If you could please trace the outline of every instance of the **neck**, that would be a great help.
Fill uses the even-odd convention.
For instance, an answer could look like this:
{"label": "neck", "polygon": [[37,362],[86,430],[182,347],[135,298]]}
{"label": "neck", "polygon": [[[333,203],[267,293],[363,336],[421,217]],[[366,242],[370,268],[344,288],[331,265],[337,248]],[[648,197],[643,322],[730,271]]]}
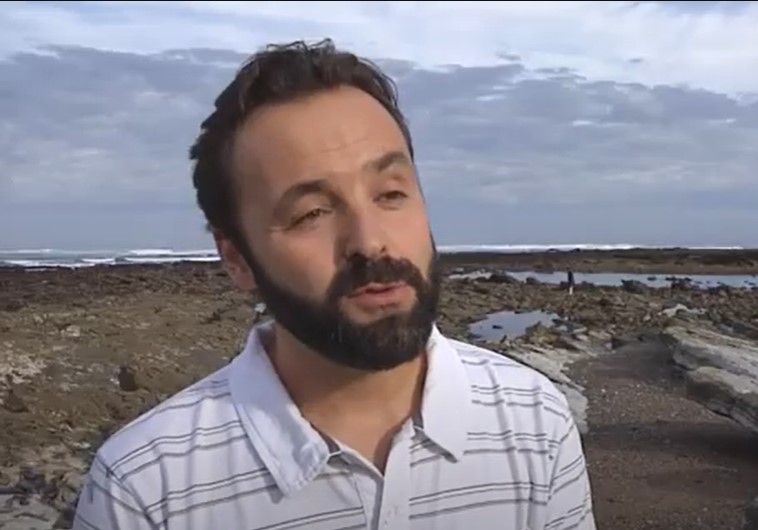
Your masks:
{"label": "neck", "polygon": [[339,365],[304,346],[279,325],[275,325],[272,343],[267,348],[273,364],[292,399],[304,415],[310,419],[317,418],[328,423],[350,422],[357,418],[373,418],[384,424],[401,424],[419,408],[427,361],[424,351],[414,360],[389,370],[377,372],[367,372]]}
{"label": "neck", "polygon": [[412,361],[390,370],[371,373],[340,366],[305,347],[279,326],[275,325],[272,343],[266,349],[285,388],[305,419],[319,431],[355,450],[375,465],[379,472],[383,473],[395,435],[403,425],[420,407],[427,362],[425,351]]}

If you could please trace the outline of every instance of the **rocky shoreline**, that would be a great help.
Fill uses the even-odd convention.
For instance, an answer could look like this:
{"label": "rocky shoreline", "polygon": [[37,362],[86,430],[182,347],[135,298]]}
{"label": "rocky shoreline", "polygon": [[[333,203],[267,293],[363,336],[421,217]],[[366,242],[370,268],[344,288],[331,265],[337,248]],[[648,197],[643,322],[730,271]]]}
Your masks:
{"label": "rocky shoreline", "polygon": [[[444,259],[448,272],[497,268],[492,277],[448,279],[444,284],[440,328],[456,338],[474,341],[528,363],[549,376],[565,391],[585,435],[599,528],[640,529],[667,528],[756,529],[746,523],[751,499],[758,494],[758,437],[755,432],[758,391],[754,388],[758,366],[758,289],[720,286],[700,290],[687,282],[656,289],[632,282],[616,287],[581,284],[571,296],[561,285],[515,280],[502,269],[583,270],[661,274],[756,274],[758,257],[744,251],[736,256],[702,253],[710,264],[688,254],[658,255],[642,264],[646,255],[623,253],[625,266],[616,254],[564,253],[517,257],[460,255]],[[0,529],[66,528],[70,523],[70,509],[92,453],[108,434],[156,403],[227,362],[238,351],[254,315],[255,302],[236,292],[220,266],[213,263],[34,271],[0,268]],[[493,322],[485,338],[473,335],[470,325],[503,310],[527,317],[549,315],[517,333]],[[689,258],[690,266],[674,263]]]}
{"label": "rocky shoreline", "polygon": [[607,272],[649,274],[740,274],[754,275],[758,273],[758,249],[703,249],[681,248],[652,249],[646,248],[632,248],[616,250],[585,250],[505,253],[491,252],[459,252],[443,255],[441,260],[450,266],[483,267],[489,268],[498,267],[511,271],[527,271],[544,272],[561,271],[570,269],[576,272]]}

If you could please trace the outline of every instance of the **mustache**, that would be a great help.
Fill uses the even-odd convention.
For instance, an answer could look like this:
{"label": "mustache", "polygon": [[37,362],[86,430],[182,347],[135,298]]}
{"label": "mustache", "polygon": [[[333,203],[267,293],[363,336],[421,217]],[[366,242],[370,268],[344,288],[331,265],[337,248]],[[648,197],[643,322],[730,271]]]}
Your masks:
{"label": "mustache", "polygon": [[425,289],[426,283],[420,270],[408,260],[385,257],[374,260],[370,260],[361,256],[351,259],[347,266],[339,271],[333,280],[329,292],[329,299],[334,302],[341,297],[346,296],[354,291],[371,283],[384,283],[403,282],[419,291]]}

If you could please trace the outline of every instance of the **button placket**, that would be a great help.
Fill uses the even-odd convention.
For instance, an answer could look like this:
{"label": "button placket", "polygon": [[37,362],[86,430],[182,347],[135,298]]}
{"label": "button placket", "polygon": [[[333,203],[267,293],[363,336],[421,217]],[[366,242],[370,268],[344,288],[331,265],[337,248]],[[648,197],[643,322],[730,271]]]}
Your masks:
{"label": "button placket", "polygon": [[385,471],[382,497],[381,502],[379,527],[384,528],[392,528],[392,530],[410,530],[407,506],[409,501],[410,479],[410,441],[413,431],[412,425],[408,422],[398,434],[390,452]]}

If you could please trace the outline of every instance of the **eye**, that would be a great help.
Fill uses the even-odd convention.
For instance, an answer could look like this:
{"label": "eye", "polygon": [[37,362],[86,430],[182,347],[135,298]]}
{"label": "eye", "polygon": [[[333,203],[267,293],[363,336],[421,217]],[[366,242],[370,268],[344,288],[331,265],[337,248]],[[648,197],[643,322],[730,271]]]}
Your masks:
{"label": "eye", "polygon": [[316,220],[323,215],[329,213],[328,210],[321,208],[316,208],[309,211],[305,214],[296,218],[292,223],[292,226],[295,227],[303,225],[312,222]]}
{"label": "eye", "polygon": [[387,192],[380,195],[380,199],[384,201],[398,201],[408,196],[401,191],[397,190],[392,190],[394,191]]}

